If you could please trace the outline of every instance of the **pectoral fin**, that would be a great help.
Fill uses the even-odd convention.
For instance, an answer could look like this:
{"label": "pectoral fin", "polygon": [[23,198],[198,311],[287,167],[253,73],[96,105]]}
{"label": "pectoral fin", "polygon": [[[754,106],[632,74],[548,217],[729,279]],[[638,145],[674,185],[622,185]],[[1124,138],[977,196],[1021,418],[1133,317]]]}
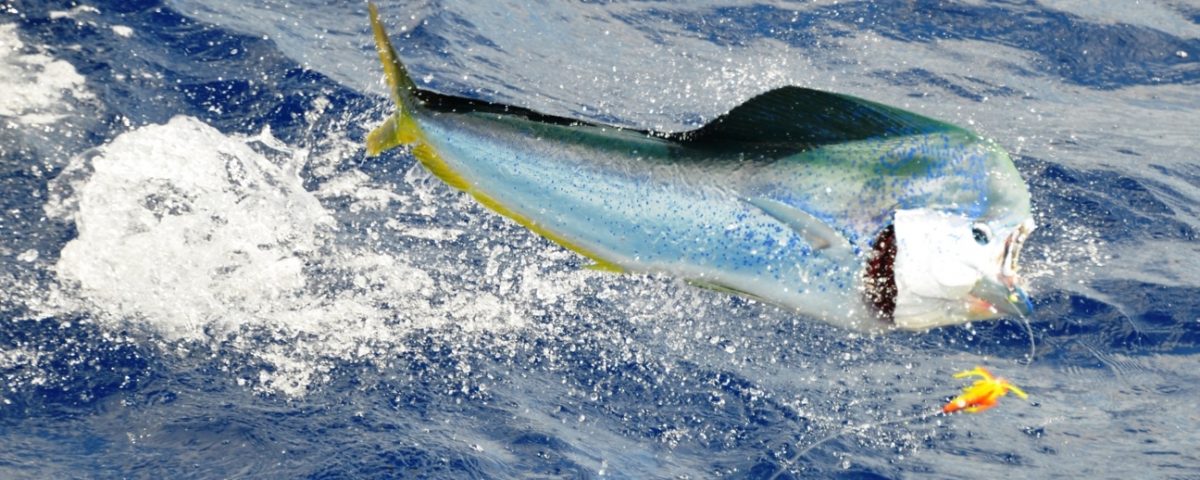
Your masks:
{"label": "pectoral fin", "polygon": [[760,197],[746,198],[744,201],[784,224],[805,238],[812,247],[817,250],[830,249],[850,249],[850,244],[843,236],[827,224],[806,212],[778,201]]}

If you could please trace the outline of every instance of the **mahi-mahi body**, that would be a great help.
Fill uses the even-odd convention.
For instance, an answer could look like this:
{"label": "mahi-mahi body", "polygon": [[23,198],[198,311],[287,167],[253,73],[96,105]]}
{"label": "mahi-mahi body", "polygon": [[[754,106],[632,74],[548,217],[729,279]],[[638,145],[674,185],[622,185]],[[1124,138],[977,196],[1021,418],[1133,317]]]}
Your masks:
{"label": "mahi-mahi body", "polygon": [[666,272],[696,285],[760,299],[838,325],[861,330],[897,328],[914,330],[1010,315],[1027,315],[1032,308],[1016,273],[1023,239],[1033,230],[1028,190],[1007,153],[998,145],[964,129],[906,111],[851,96],[798,87],[783,87],[760,94],[696,130],[674,133],[641,131],[546,115],[516,107],[481,102],[417,89],[397,56],[372,4],[370,8],[373,32],[397,111],[367,137],[370,156],[404,144],[431,173],[492,209],[556,243],[590,258],[596,268],[620,272]]}

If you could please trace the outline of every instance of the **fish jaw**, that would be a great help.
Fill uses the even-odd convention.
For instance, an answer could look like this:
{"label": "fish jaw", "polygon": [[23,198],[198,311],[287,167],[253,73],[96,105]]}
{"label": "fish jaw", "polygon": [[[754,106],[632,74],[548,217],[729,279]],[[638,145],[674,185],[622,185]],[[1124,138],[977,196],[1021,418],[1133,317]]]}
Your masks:
{"label": "fish jaw", "polygon": [[1007,316],[1026,318],[1033,313],[1033,304],[1023,286],[1019,273],[1019,258],[1024,242],[1035,228],[1032,219],[1028,219],[1017,226],[1004,242],[1004,252],[1000,259],[999,275],[991,278],[981,278],[971,292],[968,305],[968,316],[975,321]]}
{"label": "fish jaw", "polygon": [[990,279],[984,279],[979,281],[968,296],[968,318],[975,320],[985,320],[1002,316],[1027,317],[1033,313],[1033,305],[1024,289],[1015,285],[1008,285],[1004,282]]}

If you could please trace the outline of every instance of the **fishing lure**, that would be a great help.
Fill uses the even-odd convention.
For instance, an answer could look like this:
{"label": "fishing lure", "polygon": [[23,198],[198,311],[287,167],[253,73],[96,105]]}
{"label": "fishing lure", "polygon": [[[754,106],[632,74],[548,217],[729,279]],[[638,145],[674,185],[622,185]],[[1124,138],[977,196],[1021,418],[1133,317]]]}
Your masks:
{"label": "fishing lure", "polygon": [[832,439],[851,433],[861,433],[871,429],[896,424],[905,424],[913,422],[922,422],[934,417],[947,415],[961,411],[977,413],[995,406],[999,398],[1011,392],[1025,400],[1029,397],[1024,391],[1002,378],[995,377],[992,373],[979,365],[973,369],[956,373],[954,378],[982,377],[973,384],[963,388],[963,392],[938,410],[931,410],[908,416],[885,421],[848,426],[832,433],[800,449],[771,476],[769,480],[776,479],[808,452]]}
{"label": "fishing lure", "polygon": [[942,407],[942,413],[947,414],[963,411],[970,413],[977,413],[989,409],[996,405],[999,398],[1011,392],[1023,399],[1027,399],[1028,395],[1019,388],[1002,378],[995,377],[987,370],[977,365],[974,369],[953,374],[955,378],[981,377],[975,383],[964,388],[962,393]]}

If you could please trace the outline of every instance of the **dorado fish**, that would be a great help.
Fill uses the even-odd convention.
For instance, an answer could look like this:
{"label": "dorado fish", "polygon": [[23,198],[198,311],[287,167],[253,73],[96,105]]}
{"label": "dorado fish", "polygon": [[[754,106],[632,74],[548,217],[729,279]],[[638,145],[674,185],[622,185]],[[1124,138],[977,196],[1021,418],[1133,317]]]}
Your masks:
{"label": "dorado fish", "polygon": [[368,156],[404,145],[434,176],[530,230],[593,261],[593,268],[616,272],[666,273],[698,286],[758,299],[843,327],[869,331],[892,329],[919,330],[971,321],[1029,314],[1032,308],[1017,271],[1022,244],[1033,229],[1028,189],[1007,153],[999,145],[962,128],[893,107],[847,95],[794,86],[780,87],[752,98],[699,128],[681,132],[644,131],[543,114],[524,108],[457,97],[420,89],[411,81],[371,3],[369,20],[396,111],[367,137]]}

